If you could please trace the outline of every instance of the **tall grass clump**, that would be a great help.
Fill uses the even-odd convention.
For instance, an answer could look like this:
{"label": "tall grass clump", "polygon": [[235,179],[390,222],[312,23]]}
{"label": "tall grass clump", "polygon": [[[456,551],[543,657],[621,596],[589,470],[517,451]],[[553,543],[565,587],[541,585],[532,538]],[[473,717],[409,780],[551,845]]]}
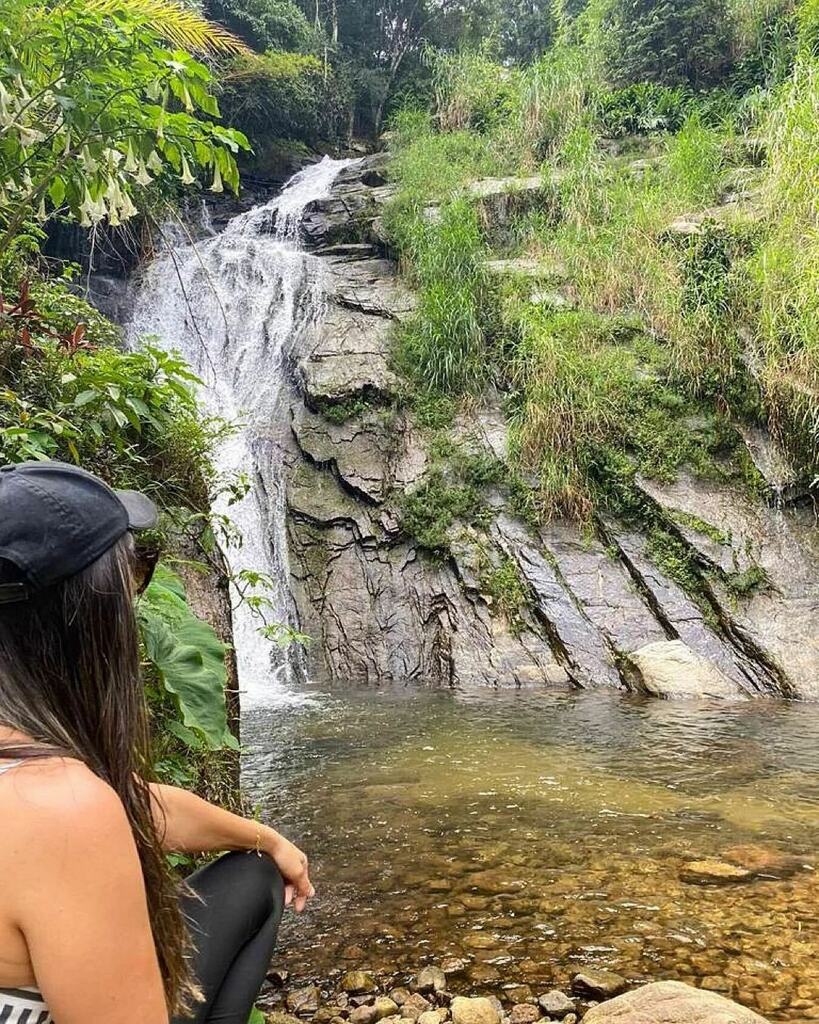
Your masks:
{"label": "tall grass clump", "polygon": [[819,457],[819,61],[805,55],[797,64],[792,78],[781,92],[767,124],[769,154],[764,193],[767,233],[750,266],[758,310],[758,325],[755,333],[756,359],[769,405],[772,426],[784,440],[790,440],[814,471]]}
{"label": "tall grass clump", "polygon": [[553,311],[533,306],[521,311],[518,321],[519,336],[513,359],[514,395],[511,406],[511,444],[513,457],[538,479],[535,500],[540,518],[564,515],[583,520],[589,517],[595,504],[621,502],[621,489],[629,487],[637,470],[659,479],[672,479],[681,463],[694,461],[705,471],[712,468],[711,450],[722,443],[721,437],[697,438],[684,420],[699,408],[673,388],[668,352],[641,332],[638,325],[626,319],[572,311]]}
{"label": "tall grass clump", "polygon": [[483,325],[483,311],[488,285],[483,264],[485,249],[475,208],[464,199],[457,199],[443,205],[433,221],[420,217],[413,221],[407,240],[415,278],[419,288],[419,305],[416,314],[400,333],[396,357],[400,370],[423,389],[449,395],[478,390],[487,382],[488,366]]}

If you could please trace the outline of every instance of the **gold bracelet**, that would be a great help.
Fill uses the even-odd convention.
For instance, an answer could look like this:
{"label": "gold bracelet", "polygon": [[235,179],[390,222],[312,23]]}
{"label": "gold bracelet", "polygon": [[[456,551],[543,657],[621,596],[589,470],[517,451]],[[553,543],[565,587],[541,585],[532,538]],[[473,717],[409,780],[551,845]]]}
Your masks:
{"label": "gold bracelet", "polygon": [[261,843],[261,827],[258,821],[256,823],[256,834],[255,851],[257,856],[260,857],[262,856]]}

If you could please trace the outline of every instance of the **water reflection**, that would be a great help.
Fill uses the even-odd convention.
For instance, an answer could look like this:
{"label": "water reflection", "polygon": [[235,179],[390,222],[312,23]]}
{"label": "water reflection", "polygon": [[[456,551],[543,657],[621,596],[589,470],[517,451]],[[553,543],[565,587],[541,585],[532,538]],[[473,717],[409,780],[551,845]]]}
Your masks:
{"label": "water reflection", "polygon": [[470,694],[389,690],[314,695],[307,705],[253,712],[245,724],[245,786],[269,818],[310,849],[321,894],[311,915],[287,926],[285,962],[299,977],[318,977],[343,964],[411,972],[424,962],[452,955],[468,961],[460,987],[496,991],[501,983],[564,984],[580,963],[612,968],[637,981],[671,976],[725,991],[775,1020],[819,1018],[819,968],[815,967],[816,876],[807,870],[787,879],[716,888],[681,883],[679,869],[685,861],[718,856],[741,843],[811,858],[819,822],[819,707],[782,703],[709,704],[644,701],[602,695],[508,693]]}

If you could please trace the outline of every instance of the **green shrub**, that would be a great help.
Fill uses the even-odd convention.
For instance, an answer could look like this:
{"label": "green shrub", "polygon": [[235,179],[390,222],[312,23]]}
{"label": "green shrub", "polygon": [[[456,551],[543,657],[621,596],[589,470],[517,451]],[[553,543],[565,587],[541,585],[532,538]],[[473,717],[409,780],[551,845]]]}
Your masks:
{"label": "green shrub", "polygon": [[724,77],[730,62],[732,34],[725,0],[609,0],[603,21],[602,41],[606,76],[613,86],[625,86],[640,82],[650,82],[668,86],[689,85],[696,89],[715,85]]}
{"label": "green shrub", "polygon": [[690,92],[682,87],[671,87],[642,82],[602,93],[598,100],[598,120],[601,132],[608,137],[615,138],[628,135],[648,135],[663,132],[676,132],[682,127],[691,110],[693,98]]}

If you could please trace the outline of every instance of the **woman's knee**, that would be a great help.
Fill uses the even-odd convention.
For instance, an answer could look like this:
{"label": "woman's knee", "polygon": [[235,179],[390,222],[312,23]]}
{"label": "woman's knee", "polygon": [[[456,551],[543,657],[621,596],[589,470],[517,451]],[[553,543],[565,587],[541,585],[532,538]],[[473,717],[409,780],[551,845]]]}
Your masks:
{"label": "woman's knee", "polygon": [[230,893],[232,900],[256,907],[267,907],[270,914],[282,907],[284,902],[284,882],[279,870],[271,858],[265,853],[235,851],[225,854],[206,866],[189,879],[193,889],[206,898],[219,892]]}

